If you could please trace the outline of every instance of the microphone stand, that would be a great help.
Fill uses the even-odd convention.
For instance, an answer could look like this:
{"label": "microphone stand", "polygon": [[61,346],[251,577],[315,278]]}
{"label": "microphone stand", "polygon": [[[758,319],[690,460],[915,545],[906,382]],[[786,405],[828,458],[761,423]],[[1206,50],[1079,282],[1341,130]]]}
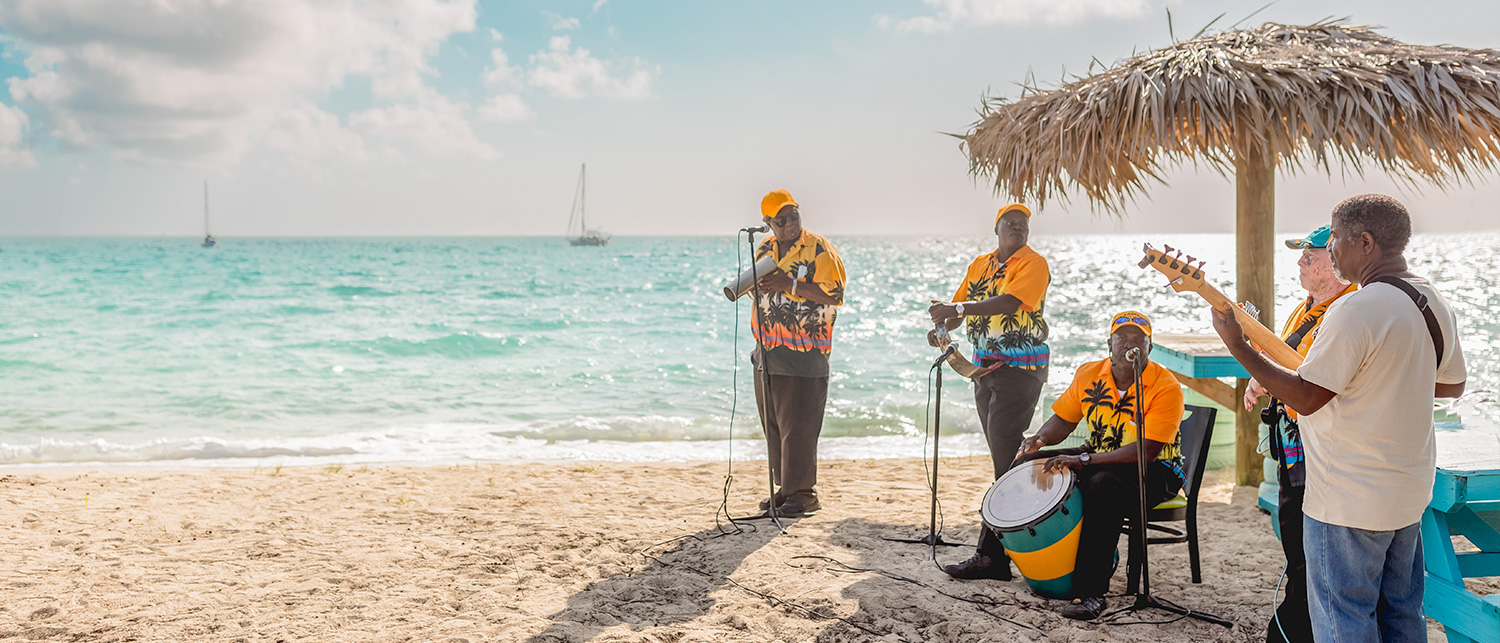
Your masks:
{"label": "microphone stand", "polygon": [[1219,617],[1186,608],[1151,595],[1148,548],[1148,515],[1146,495],[1147,463],[1145,449],[1144,401],[1142,395],[1142,378],[1145,360],[1138,354],[1130,360],[1134,376],[1136,441],[1138,495],[1139,505],[1133,537],[1140,556],[1140,584],[1133,604],[1104,615],[1101,619],[1125,612],[1134,612],[1150,608],[1158,609],[1230,628],[1234,623]]}
{"label": "microphone stand", "polygon": [[[767,351],[759,333],[752,333],[756,335],[757,349],[760,355],[759,374],[762,385],[762,402],[758,407],[764,435],[766,419],[764,414],[772,411],[772,394],[769,370],[767,363]],[[762,333],[766,331],[764,313],[760,305],[760,290],[758,280],[762,276],[755,272],[755,235],[757,230],[753,227],[742,230],[747,233],[752,275],[752,304],[755,309],[757,324]],[[781,533],[785,533],[785,528],[778,515],[775,499],[775,463],[771,462],[770,451],[770,437],[767,433],[768,463],[768,486],[770,503],[767,511],[763,514],[747,517],[746,520],[756,520],[769,517]]]}
{"label": "microphone stand", "polygon": [[934,417],[932,463],[929,534],[919,539],[883,538],[887,541],[912,544],[925,544],[929,546],[929,560],[936,560],[936,546],[958,547],[963,545],[944,541],[937,529],[939,442],[940,428],[940,418],[942,399],[942,365],[948,355],[956,350],[957,344],[950,343],[943,353],[934,362],[930,370],[936,371],[936,404],[934,408]]}

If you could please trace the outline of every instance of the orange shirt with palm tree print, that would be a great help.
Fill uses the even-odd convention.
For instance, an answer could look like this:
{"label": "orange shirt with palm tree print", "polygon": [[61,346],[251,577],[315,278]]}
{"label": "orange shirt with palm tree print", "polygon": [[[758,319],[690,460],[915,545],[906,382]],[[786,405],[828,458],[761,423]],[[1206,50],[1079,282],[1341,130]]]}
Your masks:
{"label": "orange shirt with palm tree print", "polygon": [[[826,377],[829,373],[829,361],[836,310],[843,302],[846,276],[843,262],[834,247],[825,237],[805,230],[777,262],[777,267],[802,283],[797,288],[817,287],[834,300],[832,305],[820,304],[786,292],[762,292],[757,303],[760,315],[752,315],[752,327],[759,343],[764,346],[768,357],[762,361],[758,348],[751,358],[758,367],[763,365],[771,374],[804,377]],[[778,242],[773,235],[758,245],[754,260],[778,255]],[[761,325],[759,316],[764,315],[765,329]]]}
{"label": "orange shirt with palm tree print", "polygon": [[[1102,453],[1135,443],[1137,434],[1135,424],[1136,398],[1134,385],[1120,392],[1114,382],[1109,359],[1080,365],[1067,391],[1053,403],[1052,410],[1062,420],[1073,423],[1085,421],[1090,432],[1083,445],[1091,452]],[[1146,439],[1166,444],[1156,457],[1180,478],[1183,474],[1179,428],[1184,412],[1184,397],[1179,383],[1170,371],[1154,362],[1148,362],[1141,378]]]}
{"label": "orange shirt with palm tree print", "polygon": [[1002,263],[994,251],[977,257],[970,265],[953,298],[954,302],[979,301],[1006,294],[1016,297],[1021,305],[1014,313],[985,316],[966,316],[965,321],[966,331],[973,347],[973,362],[986,367],[999,364],[1030,370],[1040,369],[1048,365],[1050,353],[1047,343],[1048,327],[1043,318],[1046,292],[1050,284],[1050,272],[1046,260],[1028,245],[1020,248]]}

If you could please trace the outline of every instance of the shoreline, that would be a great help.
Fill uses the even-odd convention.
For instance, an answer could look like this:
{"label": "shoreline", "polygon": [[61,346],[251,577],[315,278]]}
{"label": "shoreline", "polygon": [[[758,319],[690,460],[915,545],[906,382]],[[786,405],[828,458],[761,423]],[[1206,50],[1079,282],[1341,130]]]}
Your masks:
{"label": "shoreline", "polygon": [[[212,641],[357,640],[527,641],[1049,641],[1262,640],[1282,556],[1251,487],[1234,487],[1228,470],[1207,473],[1199,502],[1204,584],[1188,583],[1186,545],[1152,546],[1152,585],[1161,597],[1236,621],[1234,630],[1188,620],[1162,625],[1105,625],[1067,621],[1053,611],[1062,603],[1036,598],[1021,581],[953,581],[927,561],[927,548],[882,540],[927,533],[928,498],[922,461],[911,459],[821,461],[819,487],[824,510],[792,522],[780,537],[764,523],[721,537],[713,519],[726,487],[724,462],[318,467],[284,467],[280,472],[231,469],[0,472],[0,520],[11,534],[0,550],[13,563],[0,573],[9,601],[0,607],[0,636]],[[940,485],[947,540],[973,543],[979,531],[978,502],[991,483],[988,457],[943,458]],[[729,494],[731,512],[746,515],[766,492],[763,461],[736,466]],[[971,552],[960,546],[938,552],[939,563],[958,562]],[[871,571],[839,572],[832,561],[919,581],[920,587]],[[943,594],[994,601],[986,610]],[[1114,576],[1111,592],[1124,591],[1124,570]]]}

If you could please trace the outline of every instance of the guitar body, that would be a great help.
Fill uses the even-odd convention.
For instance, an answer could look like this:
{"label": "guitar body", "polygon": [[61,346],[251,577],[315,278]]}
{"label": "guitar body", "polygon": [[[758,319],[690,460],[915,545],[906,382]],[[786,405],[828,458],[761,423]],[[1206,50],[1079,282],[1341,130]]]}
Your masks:
{"label": "guitar body", "polygon": [[1144,245],[1145,256],[1138,265],[1143,268],[1151,266],[1171,279],[1169,285],[1176,292],[1192,291],[1198,294],[1216,309],[1232,311],[1251,342],[1282,366],[1294,370],[1302,364],[1303,357],[1262,324],[1255,316],[1241,308],[1205,279],[1202,270],[1202,261],[1196,267],[1192,265],[1194,258],[1189,255],[1184,263],[1180,250],[1175,257],[1167,255],[1174,250],[1169,246],[1164,246],[1165,252],[1159,251],[1149,244]]}

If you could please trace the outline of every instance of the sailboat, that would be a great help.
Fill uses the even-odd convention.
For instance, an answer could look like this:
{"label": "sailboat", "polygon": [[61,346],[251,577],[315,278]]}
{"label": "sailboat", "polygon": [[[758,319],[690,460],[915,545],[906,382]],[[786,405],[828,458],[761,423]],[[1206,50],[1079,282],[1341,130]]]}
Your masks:
{"label": "sailboat", "polygon": [[585,214],[586,196],[586,164],[582,164],[580,175],[568,226],[568,234],[571,235],[573,230],[573,222],[575,218],[579,223],[578,227],[580,235],[576,237],[569,236],[568,241],[574,246],[607,246],[611,238],[609,233],[595,229],[589,229],[586,224]]}
{"label": "sailboat", "polygon": [[209,211],[208,190],[206,180],[204,181],[204,219],[205,237],[201,243],[201,247],[206,248],[213,248],[217,247],[217,239],[210,233],[209,222]]}

